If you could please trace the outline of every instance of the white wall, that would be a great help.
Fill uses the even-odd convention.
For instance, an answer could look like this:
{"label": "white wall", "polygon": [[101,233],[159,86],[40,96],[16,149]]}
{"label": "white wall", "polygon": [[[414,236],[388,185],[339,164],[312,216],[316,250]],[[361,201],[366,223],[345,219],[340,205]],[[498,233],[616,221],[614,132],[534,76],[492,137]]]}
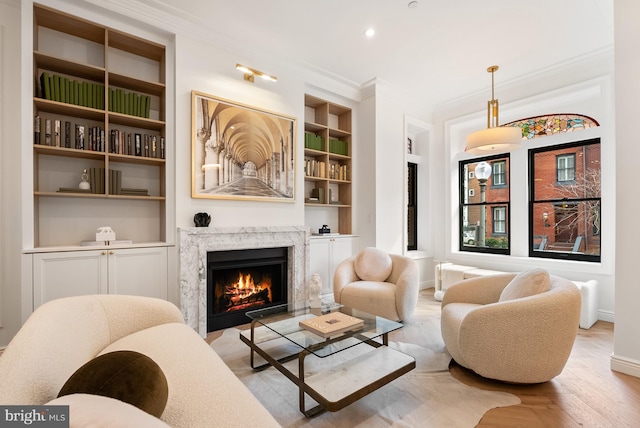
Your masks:
{"label": "white wall", "polygon": [[640,283],[637,266],[639,252],[637,240],[632,237],[638,225],[638,213],[640,209],[640,199],[632,195],[638,173],[638,159],[640,152],[637,135],[638,121],[638,100],[640,96],[640,59],[637,51],[640,29],[637,24],[640,19],[640,3],[630,0],[616,0],[614,5],[615,19],[615,84],[616,138],[617,142],[616,163],[617,198],[616,211],[615,279],[616,291],[615,305],[616,323],[614,333],[614,349],[611,367],[615,370],[640,377],[640,337],[637,332],[640,321],[640,312],[638,308],[640,300]]}
{"label": "white wall", "polygon": [[15,83],[20,81],[20,38],[14,35],[20,34],[21,11],[19,2],[0,0],[0,346],[7,343],[20,326],[20,266],[21,238],[20,234],[22,218],[20,211],[21,188],[20,184],[21,170],[21,162],[20,127],[14,124],[20,123],[20,109],[21,103],[20,86]]}
{"label": "white wall", "polygon": [[[193,227],[193,215],[202,211],[212,215],[211,227],[242,226],[250,225],[259,226],[304,225],[303,195],[300,191],[304,185],[299,167],[296,176],[296,195],[295,202],[270,203],[257,201],[237,201],[191,198],[191,91],[196,90],[217,97],[298,118],[297,125],[297,141],[301,141],[304,132],[302,96],[304,92],[304,83],[297,74],[266,60],[255,60],[227,52],[211,44],[203,43],[187,35],[177,35],[176,41],[176,223],[178,227]],[[277,83],[256,80],[255,84],[244,81],[240,72],[235,69],[236,62],[275,74],[279,78]],[[299,144],[296,160],[304,159]]]}

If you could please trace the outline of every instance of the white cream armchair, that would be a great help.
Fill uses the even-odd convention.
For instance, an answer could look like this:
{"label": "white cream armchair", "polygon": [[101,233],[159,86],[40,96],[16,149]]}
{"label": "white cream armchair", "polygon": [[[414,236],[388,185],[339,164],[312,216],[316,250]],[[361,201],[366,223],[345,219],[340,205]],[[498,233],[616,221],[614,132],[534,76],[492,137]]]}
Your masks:
{"label": "white cream armchair", "polygon": [[413,259],[402,255],[390,254],[375,248],[367,247],[355,256],[342,261],[335,270],[333,285],[335,302],[389,319],[406,321],[411,317],[417,304],[419,289],[419,276],[417,264]]}
{"label": "white cream armchair", "polygon": [[518,274],[499,274],[466,279],[446,289],[442,303],[441,327],[443,339],[447,349],[456,362],[484,377],[515,383],[538,383],[547,381],[560,374],[569,357],[576,337],[580,315],[580,293],[572,282],[563,278],[551,276],[540,268]]}

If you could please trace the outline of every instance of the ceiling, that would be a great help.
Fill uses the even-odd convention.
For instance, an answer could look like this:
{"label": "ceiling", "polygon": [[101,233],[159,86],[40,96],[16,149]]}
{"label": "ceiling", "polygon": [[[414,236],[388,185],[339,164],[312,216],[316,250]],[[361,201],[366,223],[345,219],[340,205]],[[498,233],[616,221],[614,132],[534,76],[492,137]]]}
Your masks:
{"label": "ceiling", "polygon": [[[268,52],[273,57],[301,63],[341,77],[358,85],[377,78],[407,93],[421,97],[428,109],[449,100],[480,91],[486,91],[489,100],[491,80],[486,67],[496,64],[501,67],[495,76],[496,85],[555,67],[569,61],[613,48],[613,0],[541,0],[535,1],[513,0],[418,0],[415,7],[410,7],[409,0],[137,0],[142,3],[207,29],[212,39],[228,46],[243,46],[256,52]],[[368,40],[363,33],[369,27],[375,28],[377,34]],[[279,70],[263,70],[277,75]],[[260,64],[246,64],[259,69]]]}

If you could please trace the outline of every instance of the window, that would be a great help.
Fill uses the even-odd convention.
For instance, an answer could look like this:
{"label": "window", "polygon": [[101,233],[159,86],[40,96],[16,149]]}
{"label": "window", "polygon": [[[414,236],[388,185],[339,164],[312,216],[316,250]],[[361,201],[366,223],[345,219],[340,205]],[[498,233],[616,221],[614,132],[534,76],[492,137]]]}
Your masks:
{"label": "window", "polygon": [[492,169],[493,173],[492,180],[492,186],[506,186],[507,182],[506,173],[506,162],[503,160],[499,161],[492,162]]}
{"label": "window", "polygon": [[408,240],[407,245],[407,250],[417,250],[417,228],[418,224],[417,217],[417,187],[418,183],[417,178],[417,164],[409,162],[408,165],[408,197],[407,216],[408,214],[407,223],[407,236]]}
{"label": "window", "polygon": [[566,182],[575,180],[575,154],[564,154],[556,156],[556,174],[558,182]]}
{"label": "window", "polygon": [[460,250],[476,252],[504,254],[509,254],[509,215],[510,193],[508,184],[509,154],[502,154],[489,157],[460,161],[459,166],[459,178],[460,182],[459,199],[460,222],[459,227],[460,234],[459,239]]}
{"label": "window", "polygon": [[530,256],[600,262],[600,241],[601,237],[600,138],[580,142],[529,150],[529,185],[531,190],[529,206]]}
{"label": "window", "polygon": [[506,234],[506,207],[502,206],[494,207],[492,216],[493,218],[492,225],[493,223],[493,233],[497,235],[498,234]]}

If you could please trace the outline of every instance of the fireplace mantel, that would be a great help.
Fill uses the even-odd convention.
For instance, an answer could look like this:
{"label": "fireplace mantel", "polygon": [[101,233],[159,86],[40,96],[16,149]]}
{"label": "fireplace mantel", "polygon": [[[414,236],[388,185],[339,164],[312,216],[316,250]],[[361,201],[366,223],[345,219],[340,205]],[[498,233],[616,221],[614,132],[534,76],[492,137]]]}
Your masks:
{"label": "fireplace mantel", "polygon": [[280,247],[288,247],[288,301],[298,307],[303,307],[306,300],[307,267],[309,263],[309,230],[302,226],[275,226],[273,227],[253,227],[213,228],[201,227],[179,228],[180,286],[181,310],[186,323],[193,328],[204,338],[207,334],[207,316],[206,305],[207,299],[206,268],[208,252],[241,249]]}

